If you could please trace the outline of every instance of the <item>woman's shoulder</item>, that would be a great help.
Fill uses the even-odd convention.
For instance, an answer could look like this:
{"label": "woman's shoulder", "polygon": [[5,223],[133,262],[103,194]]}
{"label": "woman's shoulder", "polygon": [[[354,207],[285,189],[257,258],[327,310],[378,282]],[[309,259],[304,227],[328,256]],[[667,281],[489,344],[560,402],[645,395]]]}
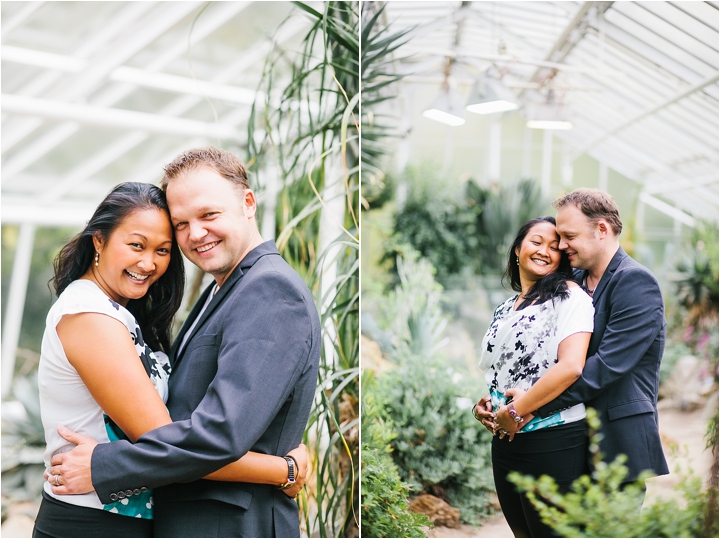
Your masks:
{"label": "woman's shoulder", "polygon": [[67,314],[98,313],[113,317],[125,323],[135,318],[125,308],[110,298],[93,282],[87,279],[78,279],[68,285],[58,298],[58,300],[53,306],[56,315],[60,317]]}

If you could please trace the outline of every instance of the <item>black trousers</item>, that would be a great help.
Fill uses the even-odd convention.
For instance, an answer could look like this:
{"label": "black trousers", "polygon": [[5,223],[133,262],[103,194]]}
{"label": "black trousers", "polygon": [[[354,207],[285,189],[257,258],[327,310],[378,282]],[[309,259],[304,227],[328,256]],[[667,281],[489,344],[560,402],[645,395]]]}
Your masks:
{"label": "black trousers", "polygon": [[98,509],[73,505],[58,500],[43,492],[43,497],[35,523],[32,536],[37,538],[58,537],[92,538],[153,537],[153,520],[130,517]]}
{"label": "black trousers", "polygon": [[507,475],[513,471],[536,477],[547,475],[555,479],[561,492],[568,492],[573,481],[582,475],[589,473],[588,434],[585,420],[564,425],[516,435],[512,443],[507,436],[502,439],[495,437],[492,441],[492,456],[494,480],[501,508],[506,519],[516,537],[557,537],[553,530],[541,522],[540,517],[524,493],[520,493],[515,485],[507,480]]}

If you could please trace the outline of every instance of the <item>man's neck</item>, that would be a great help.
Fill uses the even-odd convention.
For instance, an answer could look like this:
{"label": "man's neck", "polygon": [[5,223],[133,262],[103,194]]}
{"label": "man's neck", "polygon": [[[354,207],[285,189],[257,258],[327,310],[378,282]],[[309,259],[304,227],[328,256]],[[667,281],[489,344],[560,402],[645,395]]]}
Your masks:
{"label": "man's neck", "polygon": [[587,280],[591,283],[593,283],[593,288],[598,284],[616,253],[620,246],[619,242],[615,242],[613,246],[611,246],[607,249],[594,267],[588,269]]}
{"label": "man's neck", "polygon": [[227,279],[235,270],[245,258],[247,255],[264,242],[264,241],[258,231],[254,236],[252,243],[248,247],[232,268],[231,270],[224,274],[215,276],[216,284],[216,288],[214,291],[215,294]]}

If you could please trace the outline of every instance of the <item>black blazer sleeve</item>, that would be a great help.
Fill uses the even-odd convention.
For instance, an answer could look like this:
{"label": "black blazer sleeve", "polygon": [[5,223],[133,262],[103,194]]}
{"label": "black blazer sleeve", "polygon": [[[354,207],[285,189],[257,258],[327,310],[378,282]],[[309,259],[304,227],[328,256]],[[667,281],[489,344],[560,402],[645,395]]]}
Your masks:
{"label": "black blazer sleeve", "polygon": [[[217,371],[204,397],[189,419],[172,423],[146,433],[134,444],[123,441],[97,445],[92,455],[92,479],[97,493],[103,503],[110,502],[110,495],[120,487],[133,489],[143,486],[153,488],[168,484],[195,480],[243,456],[263,434],[289,396],[302,373],[311,366],[309,358],[313,337],[310,309],[314,309],[287,276],[279,272],[265,272],[261,278],[243,283],[242,292],[234,295],[231,314],[224,313],[221,333],[199,336],[191,352],[188,342],[188,354],[203,354],[202,346],[218,346],[220,350],[207,354],[209,363],[217,352]],[[138,406],[142,403],[129,403]]]}
{"label": "black blazer sleeve", "polygon": [[581,377],[556,399],[538,409],[540,417],[546,417],[560,410],[579,403],[587,403],[635,368],[646,353],[664,326],[664,309],[661,291],[655,278],[644,268],[627,257],[628,264],[619,266],[604,291],[602,299],[595,306],[595,330],[600,340],[597,350],[588,357]]}

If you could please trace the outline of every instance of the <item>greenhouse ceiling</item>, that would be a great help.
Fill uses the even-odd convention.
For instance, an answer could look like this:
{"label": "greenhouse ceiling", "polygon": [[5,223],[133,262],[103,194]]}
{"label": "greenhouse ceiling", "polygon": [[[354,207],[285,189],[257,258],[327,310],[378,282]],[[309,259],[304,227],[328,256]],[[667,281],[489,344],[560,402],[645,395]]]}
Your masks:
{"label": "greenhouse ceiling", "polygon": [[[127,180],[157,182],[164,164],[188,147],[215,144],[244,154],[246,126],[266,55],[274,42],[288,48],[300,40],[309,22],[287,2],[6,2],[1,5],[2,110],[2,223],[79,224],[113,185]],[[402,84],[440,84],[449,66],[453,81],[468,86],[492,64],[502,73],[502,82],[527,104],[541,100],[550,88],[572,118],[574,129],[553,132],[575,149],[571,158],[587,154],[643,186],[642,200],[687,223],[694,218],[718,219],[718,2],[436,2],[387,2],[384,17],[396,29],[411,27],[413,39],[399,52],[398,68],[408,75]],[[275,35],[275,30],[288,16],[292,19]]]}
{"label": "greenhouse ceiling", "polygon": [[2,110],[2,222],[47,225],[79,225],[89,218],[94,207],[115,185],[123,181],[157,182],[162,177],[162,167],[181,151],[197,146],[218,145],[244,156],[249,116],[267,54],[274,45],[290,49],[300,43],[311,21],[288,2],[54,2],[4,1],[1,6]]}
{"label": "greenhouse ceiling", "polygon": [[393,32],[409,29],[409,41],[398,53],[397,70],[405,75],[402,86],[437,84],[438,93],[444,80],[452,87],[469,89],[477,78],[492,67],[497,78],[522,101],[521,114],[526,114],[532,104],[547,100],[549,89],[573,123],[571,131],[551,131],[571,147],[569,164],[582,155],[588,155],[641,185],[641,200],[691,226],[696,218],[716,221],[718,214],[718,2],[525,2],[388,2],[382,16]]}

